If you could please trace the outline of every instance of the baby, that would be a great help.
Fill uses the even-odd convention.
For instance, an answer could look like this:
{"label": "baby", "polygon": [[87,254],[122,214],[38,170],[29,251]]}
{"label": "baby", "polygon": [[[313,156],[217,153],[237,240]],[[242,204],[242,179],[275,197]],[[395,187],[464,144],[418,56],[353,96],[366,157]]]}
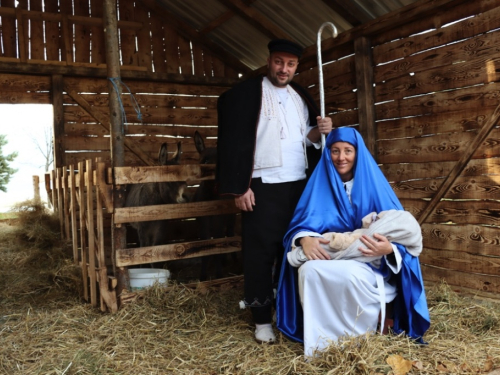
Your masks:
{"label": "baby", "polygon": [[327,232],[323,234],[324,238],[329,240],[330,242],[329,246],[331,251],[337,251],[344,250],[356,240],[360,238],[362,234],[366,233],[366,229],[368,229],[372,223],[384,216],[385,211],[381,211],[377,216],[377,212],[373,212],[365,216],[362,220],[362,227],[352,232],[336,233],[338,232]]}
{"label": "baby", "polygon": [[[364,256],[358,249],[364,245],[359,238],[364,234],[372,237],[375,232],[383,235],[391,242],[398,243],[407,247],[407,249],[412,255],[417,256],[422,250],[422,238],[420,226],[415,218],[409,212],[401,210],[388,210],[377,213],[373,212],[365,216],[362,220],[362,227],[351,232],[338,233],[336,232],[327,232],[321,235],[326,239],[329,240],[329,244],[321,244],[324,249],[329,253],[331,260],[348,259],[352,259],[363,262],[373,262],[377,266],[382,256]],[[302,246],[292,246],[292,251],[287,253],[288,263],[294,267],[299,267],[308,260],[303,251]]]}

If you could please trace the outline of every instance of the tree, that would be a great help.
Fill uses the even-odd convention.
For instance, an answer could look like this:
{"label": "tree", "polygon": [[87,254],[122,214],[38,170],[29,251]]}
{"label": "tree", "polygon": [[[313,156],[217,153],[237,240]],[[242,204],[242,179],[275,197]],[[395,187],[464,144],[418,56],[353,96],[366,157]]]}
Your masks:
{"label": "tree", "polygon": [[54,154],[53,137],[51,132],[51,128],[45,126],[44,131],[44,136],[42,142],[35,138],[32,139],[35,145],[42,155],[43,156],[45,172],[48,172],[53,163],[54,158]]}
{"label": "tree", "polygon": [[18,152],[14,152],[8,155],[3,155],[3,147],[8,143],[5,135],[0,135],[0,190],[6,193],[7,189],[7,184],[9,183],[11,176],[18,170],[9,167],[9,163],[10,163],[18,156]]}

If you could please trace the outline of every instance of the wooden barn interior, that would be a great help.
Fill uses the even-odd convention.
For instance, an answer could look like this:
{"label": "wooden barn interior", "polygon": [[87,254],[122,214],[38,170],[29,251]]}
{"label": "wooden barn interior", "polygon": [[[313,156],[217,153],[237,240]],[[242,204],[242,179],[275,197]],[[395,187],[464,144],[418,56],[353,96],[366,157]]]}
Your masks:
{"label": "wooden barn interior", "polygon": [[[424,280],[429,284],[444,280],[457,290],[498,299],[500,288],[500,105],[500,0],[385,0],[371,1],[301,0],[104,0],[0,0],[0,103],[17,104],[27,103],[52,104],[54,116],[53,136],[55,168],[44,181],[60,218],[62,235],[72,242],[74,261],[82,266],[85,299],[104,310],[116,311],[120,305],[136,298],[127,285],[128,267],[241,251],[238,224],[233,234],[214,238],[199,238],[194,218],[238,214],[232,200],[191,201],[200,183],[214,181],[215,164],[201,162],[193,139],[197,130],[209,149],[217,146],[217,97],[242,79],[266,72],[267,42],[274,38],[291,38],[306,48],[294,79],[320,101],[316,36],[323,22],[333,22],[339,31],[335,38],[327,27],[320,43],[326,112],[336,126],[354,126],[360,132],[404,206],[421,224],[425,246],[420,258]],[[136,183],[185,182],[188,202],[125,208],[126,192]],[[130,223],[168,219],[168,244],[142,247],[130,241]],[[157,165],[160,146],[165,142],[171,158],[179,142],[182,150],[179,165]]]}

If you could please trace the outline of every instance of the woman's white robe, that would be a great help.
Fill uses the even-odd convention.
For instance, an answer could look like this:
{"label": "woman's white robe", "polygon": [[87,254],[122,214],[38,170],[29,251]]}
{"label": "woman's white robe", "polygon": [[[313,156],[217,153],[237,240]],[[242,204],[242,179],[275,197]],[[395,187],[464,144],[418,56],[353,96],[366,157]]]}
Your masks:
{"label": "woman's white robe", "polygon": [[[304,315],[304,350],[306,356],[312,356],[315,349],[324,350],[330,343],[335,342],[343,335],[361,335],[371,331],[376,331],[381,307],[385,310],[385,303],[392,301],[396,295],[396,288],[373,271],[368,264],[352,260],[311,260],[304,263],[298,270],[299,293]],[[401,265],[401,257],[397,248],[393,246],[397,265],[388,264],[394,273],[398,273]],[[335,301],[335,303],[327,303],[327,301]]]}

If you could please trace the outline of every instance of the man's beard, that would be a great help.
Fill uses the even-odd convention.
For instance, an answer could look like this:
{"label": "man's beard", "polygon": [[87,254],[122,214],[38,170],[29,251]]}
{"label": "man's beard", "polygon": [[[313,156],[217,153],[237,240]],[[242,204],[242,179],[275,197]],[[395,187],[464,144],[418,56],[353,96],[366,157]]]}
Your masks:
{"label": "man's beard", "polygon": [[275,75],[268,75],[268,78],[274,86],[279,87],[285,87],[290,83],[292,79],[288,76],[286,81],[283,84],[283,82],[278,80],[278,76],[277,74]]}

